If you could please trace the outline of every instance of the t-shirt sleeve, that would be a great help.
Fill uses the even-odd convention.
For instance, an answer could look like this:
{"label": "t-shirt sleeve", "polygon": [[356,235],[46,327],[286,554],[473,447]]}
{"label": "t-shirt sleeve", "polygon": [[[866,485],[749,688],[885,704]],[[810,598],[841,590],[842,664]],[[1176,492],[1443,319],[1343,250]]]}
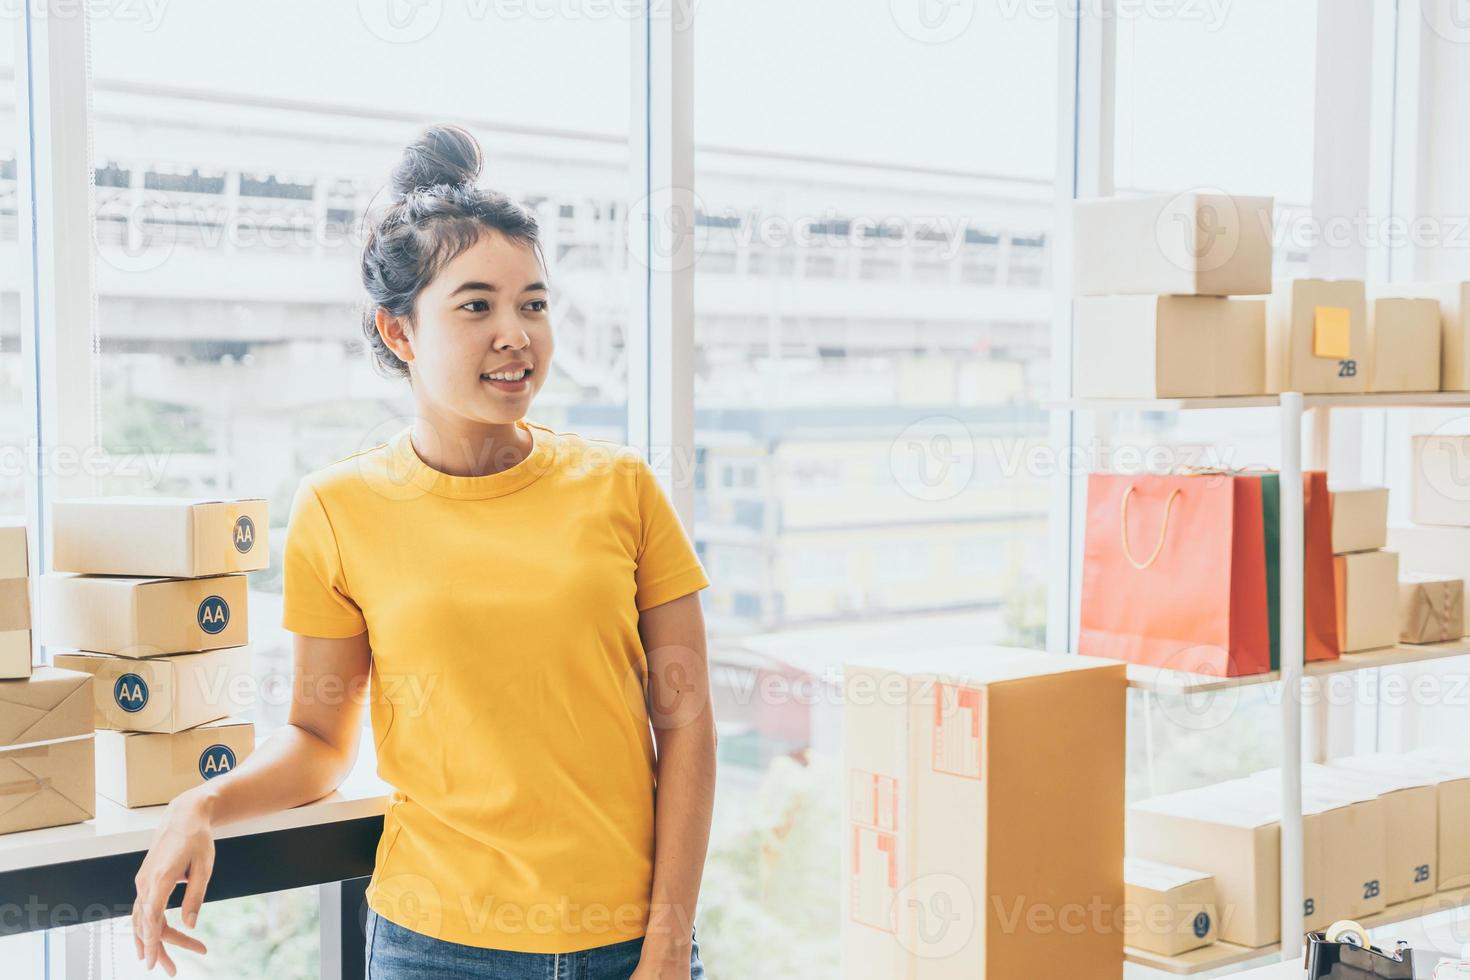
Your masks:
{"label": "t-shirt sleeve", "polygon": [[635,574],[636,586],[635,604],[639,612],[708,587],[710,583],[678,514],[650,466],[639,455],[636,468],[638,507],[641,527]]}
{"label": "t-shirt sleeve", "polygon": [[299,486],[293,505],[284,546],[283,595],[283,625],[286,630],[301,635],[329,638],[344,638],[358,635],[366,630],[366,622],[361,610],[351,596],[346,584],[335,534],[324,506],[314,487],[305,481]]}

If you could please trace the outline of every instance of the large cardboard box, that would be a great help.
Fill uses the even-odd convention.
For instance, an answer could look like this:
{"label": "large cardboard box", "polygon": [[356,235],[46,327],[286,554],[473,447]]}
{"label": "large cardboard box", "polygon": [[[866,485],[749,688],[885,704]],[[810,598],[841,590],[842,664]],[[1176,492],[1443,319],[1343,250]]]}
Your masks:
{"label": "large cardboard box", "polygon": [[49,667],[37,668],[31,679],[0,682],[0,789],[0,834],[79,822],[91,818],[95,814],[90,675]]}
{"label": "large cardboard box", "polygon": [[1464,830],[1470,826],[1470,762],[1437,756],[1431,753],[1394,754],[1390,753],[1369,753],[1333,760],[1333,766],[1366,771],[1385,772],[1401,778],[1422,780],[1435,785],[1437,790],[1438,859],[1437,884],[1439,890],[1444,891],[1470,886],[1470,834]]}
{"label": "large cardboard box", "polygon": [[1126,858],[1124,873],[1128,923],[1125,929],[1127,945],[1165,956],[1174,956],[1215,942],[1218,922],[1216,889],[1213,877],[1207,873],[1134,858]]}
{"label": "large cardboard box", "polygon": [[145,658],[134,658],[86,652],[60,653],[53,656],[57,666],[94,675],[95,728],[137,732],[172,733],[240,713],[251,706],[249,648],[237,647],[196,653]]}
{"label": "large cardboard box", "polygon": [[1470,282],[1448,282],[1400,283],[1378,287],[1377,294],[1431,299],[1439,303],[1441,360],[1440,389],[1448,391],[1470,391]]}
{"label": "large cardboard box", "polygon": [[1330,488],[1332,519],[1332,546],[1335,554],[1383,549],[1387,542],[1388,489],[1383,487],[1354,484],[1333,484]]}
{"label": "large cardboard box", "polygon": [[1385,876],[1381,884],[1385,902],[1390,905],[1434,894],[1438,879],[1438,792],[1434,780],[1423,776],[1343,766],[1307,765],[1303,772],[1304,782],[1327,791],[1336,786],[1345,786],[1349,796],[1362,792],[1374,793],[1382,803],[1385,825]]}
{"label": "large cardboard box", "polygon": [[1075,201],[1073,208],[1074,294],[1080,296],[1119,294],[1258,295],[1271,291],[1273,198],[1187,192],[1181,194],[1099,198]]}
{"label": "large cardboard box", "polygon": [[1412,438],[1411,473],[1411,521],[1423,525],[1470,526],[1470,435],[1419,435]]}
{"label": "large cardboard box", "polygon": [[199,577],[264,569],[269,564],[269,527],[267,501],[261,498],[226,500],[156,497],[100,497],[56,501],[52,506],[52,564],[55,571],[136,576]]}
{"label": "large cardboard box", "polygon": [[1398,555],[1393,551],[1379,550],[1334,556],[1339,641],[1344,654],[1393,646],[1398,643],[1400,632],[1398,619],[1399,601],[1399,570]]}
{"label": "large cardboard box", "polygon": [[[842,976],[848,980],[1000,980],[1041,975],[1083,980],[1118,980],[1122,973],[1123,837],[1126,667],[1116,662],[979,646],[952,650],[910,651],[845,667],[844,757],[849,793],[843,868]],[[928,913],[942,905],[952,912],[938,930]]]}
{"label": "large cardboard box", "polygon": [[1399,614],[1400,642],[1413,644],[1445,642],[1460,639],[1464,634],[1464,581],[1456,577],[1423,573],[1400,572]]}
{"label": "large cardboard box", "polygon": [[1272,393],[1291,391],[1307,393],[1359,393],[1367,391],[1370,351],[1368,345],[1364,283],[1354,280],[1297,279],[1276,281],[1267,306],[1267,390]]}
{"label": "large cardboard box", "polygon": [[237,646],[247,643],[247,576],[240,574],[191,579],[176,579],[56,574],[40,578],[45,599],[41,643],[136,658]]}
{"label": "large cardboard box", "polygon": [[0,631],[0,680],[9,680],[24,679],[32,676],[33,669],[32,656],[31,631],[27,629]]}
{"label": "large cardboard box", "polygon": [[1375,392],[1422,392],[1439,390],[1441,370],[1440,358],[1441,340],[1440,309],[1436,301],[1429,299],[1378,297],[1369,302],[1369,390]]}
{"label": "large cardboard box", "polygon": [[250,755],[256,745],[253,723],[238,719],[226,719],[172,734],[101,731],[97,733],[97,793],[126,807],[141,807],[168,803],[182,792],[234,769]]}
{"label": "large cardboard box", "polygon": [[1240,300],[1211,296],[1124,296],[1081,297],[1074,303],[1074,395],[1078,397],[1163,398],[1264,394],[1265,303],[1259,300]]}

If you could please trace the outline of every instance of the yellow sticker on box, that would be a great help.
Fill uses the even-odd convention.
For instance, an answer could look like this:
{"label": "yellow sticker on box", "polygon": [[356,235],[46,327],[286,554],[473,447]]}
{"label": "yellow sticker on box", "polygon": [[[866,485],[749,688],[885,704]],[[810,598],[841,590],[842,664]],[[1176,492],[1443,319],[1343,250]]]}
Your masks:
{"label": "yellow sticker on box", "polygon": [[1313,344],[1313,354],[1318,357],[1344,359],[1351,357],[1351,314],[1348,308],[1319,306],[1314,310]]}

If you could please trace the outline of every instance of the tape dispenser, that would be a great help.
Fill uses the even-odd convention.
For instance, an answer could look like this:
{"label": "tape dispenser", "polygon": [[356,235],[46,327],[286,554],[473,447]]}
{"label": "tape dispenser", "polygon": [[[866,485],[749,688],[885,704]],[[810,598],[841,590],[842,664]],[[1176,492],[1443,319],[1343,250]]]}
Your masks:
{"label": "tape dispenser", "polygon": [[1413,955],[1406,942],[1399,941],[1393,950],[1384,950],[1370,945],[1366,929],[1349,919],[1332,923],[1324,932],[1315,932],[1307,934],[1306,971],[1307,980],[1413,980]]}

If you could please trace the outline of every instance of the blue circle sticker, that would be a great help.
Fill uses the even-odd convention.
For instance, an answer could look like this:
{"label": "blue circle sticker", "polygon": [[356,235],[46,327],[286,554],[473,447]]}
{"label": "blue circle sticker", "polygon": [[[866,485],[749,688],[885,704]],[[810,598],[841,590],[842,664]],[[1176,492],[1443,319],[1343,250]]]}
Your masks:
{"label": "blue circle sticker", "polygon": [[207,780],[233,770],[236,763],[236,756],[232,749],[223,744],[214,744],[204,750],[199,759],[199,770],[201,777]]}
{"label": "blue circle sticker", "polygon": [[130,713],[135,713],[141,710],[147,705],[149,698],[149,690],[146,681],[139,675],[129,672],[119,676],[114,684],[113,695],[116,704],[123,710]]}
{"label": "blue circle sticker", "polygon": [[196,616],[198,625],[205,633],[213,635],[222,632],[227,626],[230,615],[229,607],[226,601],[219,595],[211,595],[204,599],[199,605]]}
{"label": "blue circle sticker", "polygon": [[235,522],[233,532],[233,544],[238,553],[245,554],[251,551],[255,542],[255,525],[250,517],[242,515]]}
{"label": "blue circle sticker", "polygon": [[1206,937],[1210,930],[1210,916],[1205,912],[1199,912],[1193,920],[1193,930],[1196,937],[1202,939]]}

